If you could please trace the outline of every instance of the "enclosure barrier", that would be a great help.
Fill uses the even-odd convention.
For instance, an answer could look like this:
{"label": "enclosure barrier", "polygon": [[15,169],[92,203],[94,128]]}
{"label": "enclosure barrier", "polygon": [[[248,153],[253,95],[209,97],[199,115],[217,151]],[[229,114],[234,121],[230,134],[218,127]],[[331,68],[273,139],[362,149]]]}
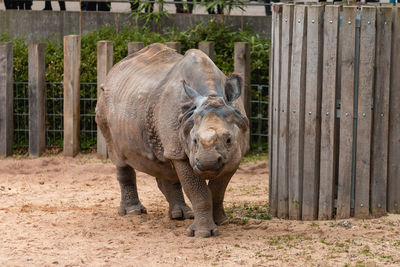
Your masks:
{"label": "enclosure barrier", "polygon": [[[80,108],[81,102],[80,91],[85,89],[80,87],[80,68],[81,60],[80,56],[81,44],[79,35],[64,36],[64,68],[63,97],[56,100],[63,100],[63,110],[59,114],[63,121],[64,128],[63,135],[64,155],[74,157],[80,150]],[[46,146],[46,105],[45,60],[45,44],[29,44],[29,99],[29,114],[19,114],[29,118],[29,129],[23,130],[29,133],[29,154],[33,157],[41,156]],[[8,156],[12,154],[13,135],[14,131],[13,120],[14,111],[13,102],[13,50],[12,43],[0,43],[0,156]],[[97,60],[97,95],[101,94],[100,86],[104,83],[107,74],[113,64],[113,46],[111,41],[98,41]],[[250,90],[250,46],[246,43],[237,43],[234,50],[235,58],[235,72],[241,74],[245,79],[245,90]],[[97,153],[100,158],[107,158],[107,150],[104,138],[97,129]],[[215,54],[213,42],[199,42],[199,48],[212,58]],[[145,46],[142,42],[133,42],[128,44],[128,55],[138,51]],[[180,42],[171,42],[166,44],[180,53],[181,47]],[[250,107],[250,98],[245,96],[250,94],[244,91],[242,98],[246,107]],[[251,116],[250,112],[246,115]]]}
{"label": "enclosure barrier", "polygon": [[271,85],[270,134],[270,206],[272,215],[282,218],[307,220],[356,217],[361,218],[382,216],[388,212],[400,212],[400,7],[356,6],[326,5],[306,5],[276,4],[273,8],[273,19],[271,57]]}

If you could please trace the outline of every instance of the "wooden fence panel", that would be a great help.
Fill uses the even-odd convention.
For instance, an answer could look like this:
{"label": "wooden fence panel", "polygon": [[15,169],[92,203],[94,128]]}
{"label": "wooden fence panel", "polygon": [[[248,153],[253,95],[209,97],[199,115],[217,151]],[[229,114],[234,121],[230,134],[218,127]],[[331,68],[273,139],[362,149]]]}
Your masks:
{"label": "wooden fence panel", "polygon": [[392,51],[391,80],[390,105],[389,141],[388,188],[388,212],[400,212],[400,141],[399,143],[400,137],[400,8],[398,7],[394,8],[393,19]]}
{"label": "wooden fence panel", "polygon": [[337,219],[350,218],[351,200],[351,187],[352,171],[353,133],[354,129],[353,124],[354,97],[355,43],[356,17],[357,7],[343,7],[343,19],[341,37],[342,60],[341,65],[341,100],[340,123],[339,165],[338,191],[337,210]]}
{"label": "wooden fence panel", "polygon": [[280,103],[280,110],[278,111],[280,114],[279,143],[279,149],[278,158],[279,164],[278,169],[278,179],[279,183],[278,190],[278,209],[277,216],[280,218],[287,218],[288,216],[288,172],[288,127],[289,122],[288,113],[289,103],[290,81],[291,63],[292,41],[293,13],[294,5],[284,4],[282,12],[282,19],[281,62]]}
{"label": "wooden fence panel", "polygon": [[360,33],[360,49],[359,72],[358,102],[357,125],[357,140],[355,188],[355,193],[354,216],[360,218],[365,218],[369,216],[369,202],[370,180],[371,141],[372,129],[372,115],[371,104],[373,100],[374,72],[375,57],[376,21],[376,7],[362,7]]}
{"label": "wooden fence panel", "polygon": [[376,71],[376,83],[374,101],[374,117],[372,151],[372,157],[371,161],[372,165],[371,176],[371,212],[373,216],[381,216],[386,213],[387,195],[386,197],[387,187],[388,144],[389,128],[389,104],[390,82],[391,49],[392,25],[392,8],[388,7],[377,7],[377,24]]}
{"label": "wooden fence panel", "polygon": [[202,51],[209,56],[210,59],[214,61],[215,57],[215,43],[212,41],[201,41],[203,42],[199,42],[198,49]]}
{"label": "wooden fence panel", "polygon": [[324,36],[323,74],[321,112],[321,147],[320,176],[319,207],[318,218],[321,220],[332,219],[334,208],[334,189],[337,166],[336,161],[336,141],[335,137],[336,127],[336,103],[337,69],[338,45],[339,23],[339,18],[340,6],[325,6]]}
{"label": "wooden fence panel", "polygon": [[128,55],[130,55],[136,52],[137,52],[143,48],[144,48],[144,43],[142,42],[129,42],[128,45]]}
{"label": "wooden fence panel", "polygon": [[274,45],[273,49],[274,57],[274,88],[271,90],[274,90],[273,95],[273,134],[274,136],[272,146],[273,155],[271,184],[270,188],[272,197],[270,200],[270,210],[272,215],[275,216],[277,215],[277,209],[278,203],[277,199],[278,195],[278,157],[277,157],[279,149],[279,114],[280,78],[281,38],[281,24],[282,18],[281,7],[280,3],[273,6],[273,10],[275,18],[273,22],[274,32]]}
{"label": "wooden fence panel", "polygon": [[12,155],[12,147],[14,127],[13,124],[13,56],[13,46],[12,42],[0,42],[0,157],[4,157]]}
{"label": "wooden fence panel", "polygon": [[306,26],[307,12],[307,7],[303,5],[295,5],[294,10],[293,41],[292,50],[289,105],[289,141],[288,145],[289,149],[288,158],[289,206],[289,219],[301,219],[302,198],[303,164],[304,110],[305,81],[306,43],[306,38],[307,30]]}
{"label": "wooden fence panel", "polygon": [[80,71],[81,49],[81,39],[79,35],[70,35],[64,37],[64,79],[63,83],[64,89],[64,155],[67,156],[74,157],[80,150],[79,138],[80,128]]}
{"label": "wooden fence panel", "polygon": [[37,44],[29,44],[28,51],[29,51],[28,55],[29,89],[29,155],[32,157],[38,157],[45,151],[46,145],[46,129],[45,125],[46,119],[45,87],[46,89],[45,80],[45,52],[46,44],[42,43]]}
{"label": "wooden fence panel", "polygon": [[321,98],[322,76],[323,20],[323,15],[324,7],[319,5],[308,6],[307,25],[307,51],[306,74],[305,118],[304,131],[304,154],[303,183],[302,219],[307,220],[317,219],[318,207],[318,196],[320,168],[320,126]]}
{"label": "wooden fence panel", "polygon": [[[97,44],[97,98],[99,98],[102,92],[101,86],[105,83],[107,74],[113,65],[113,43],[110,41],[99,41]],[[98,126],[97,127],[97,157],[104,159],[108,157],[107,151],[107,147],[106,142]]]}

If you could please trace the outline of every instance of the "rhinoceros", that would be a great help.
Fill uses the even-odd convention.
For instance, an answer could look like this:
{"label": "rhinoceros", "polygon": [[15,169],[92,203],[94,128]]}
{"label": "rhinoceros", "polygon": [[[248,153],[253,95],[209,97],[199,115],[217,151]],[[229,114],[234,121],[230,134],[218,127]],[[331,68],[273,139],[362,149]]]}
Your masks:
{"label": "rhinoceros", "polygon": [[[191,49],[182,55],[162,44],[152,44],[120,61],[110,70],[104,83],[101,88],[96,110],[96,121],[105,139],[111,161],[115,164],[121,192],[121,200],[118,212],[121,215],[147,213],[146,209],[139,200],[137,190],[135,169],[155,177],[159,188],[169,203],[169,215],[171,219],[195,219],[188,229],[188,236],[205,237],[218,234],[217,225],[227,224],[228,220],[223,207],[223,201],[226,188],[232,176],[237,169],[242,158],[249,148],[249,125],[240,96],[243,84],[241,77],[235,74],[226,77],[206,54],[196,49]],[[185,202],[182,187],[192,204],[194,212]]]}

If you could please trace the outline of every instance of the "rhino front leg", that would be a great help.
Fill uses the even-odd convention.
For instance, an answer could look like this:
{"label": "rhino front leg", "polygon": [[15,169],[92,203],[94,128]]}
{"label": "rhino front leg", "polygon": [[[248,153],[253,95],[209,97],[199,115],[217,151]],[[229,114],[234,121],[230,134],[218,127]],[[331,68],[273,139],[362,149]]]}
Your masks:
{"label": "rhino front leg", "polygon": [[194,219],[194,214],[190,207],[188,207],[184,200],[181,183],[178,181],[173,181],[156,178],[158,186],[160,190],[164,195],[169,203],[169,215],[171,219]]}
{"label": "rhino front leg", "polygon": [[229,223],[229,220],[225,213],[224,209],[223,204],[224,197],[227,186],[230,180],[233,175],[233,173],[229,173],[229,174],[223,176],[215,180],[210,180],[208,186],[210,189],[212,193],[213,207],[213,214],[214,220],[217,225],[224,225]]}
{"label": "rhino front leg", "polygon": [[132,167],[128,166],[122,167],[117,167],[117,178],[119,182],[121,191],[121,198],[120,207],[118,211],[119,215],[123,216],[127,214],[137,215],[143,213],[147,213],[146,209],[141,203],[138,197],[136,181],[136,175],[135,171]]}
{"label": "rhino front leg", "polygon": [[194,212],[194,221],[192,225],[188,227],[188,236],[204,237],[208,237],[212,235],[218,235],[218,230],[214,222],[213,216],[212,203],[212,197],[211,192],[207,185],[205,180],[196,175],[190,165],[187,161],[180,161],[176,160],[178,161],[173,161],[174,166],[177,173],[180,181],[185,192],[189,198],[192,204]]}

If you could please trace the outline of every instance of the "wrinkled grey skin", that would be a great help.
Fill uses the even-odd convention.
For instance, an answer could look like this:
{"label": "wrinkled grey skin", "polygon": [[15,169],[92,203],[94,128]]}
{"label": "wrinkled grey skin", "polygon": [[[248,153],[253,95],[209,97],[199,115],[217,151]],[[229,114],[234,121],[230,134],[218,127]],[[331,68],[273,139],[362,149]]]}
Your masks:
{"label": "wrinkled grey skin", "polygon": [[[206,237],[218,234],[217,225],[229,223],[223,208],[224,193],[230,179],[237,169],[242,157],[249,150],[248,138],[249,132],[248,121],[241,101],[237,99],[240,95],[242,84],[241,78],[234,74],[227,78],[202,51],[191,49],[183,56],[161,44],[153,44],[126,58],[114,66],[110,71],[101,92],[96,109],[96,121],[107,143],[110,157],[117,168],[117,176],[121,190],[121,204],[119,210],[120,215],[146,213],[146,209],[139,200],[136,185],[135,169],[156,177],[157,184],[169,203],[169,216],[173,219],[195,219],[188,231],[188,235],[193,236]],[[194,213],[185,203],[182,191],[182,187],[192,203]]]}

